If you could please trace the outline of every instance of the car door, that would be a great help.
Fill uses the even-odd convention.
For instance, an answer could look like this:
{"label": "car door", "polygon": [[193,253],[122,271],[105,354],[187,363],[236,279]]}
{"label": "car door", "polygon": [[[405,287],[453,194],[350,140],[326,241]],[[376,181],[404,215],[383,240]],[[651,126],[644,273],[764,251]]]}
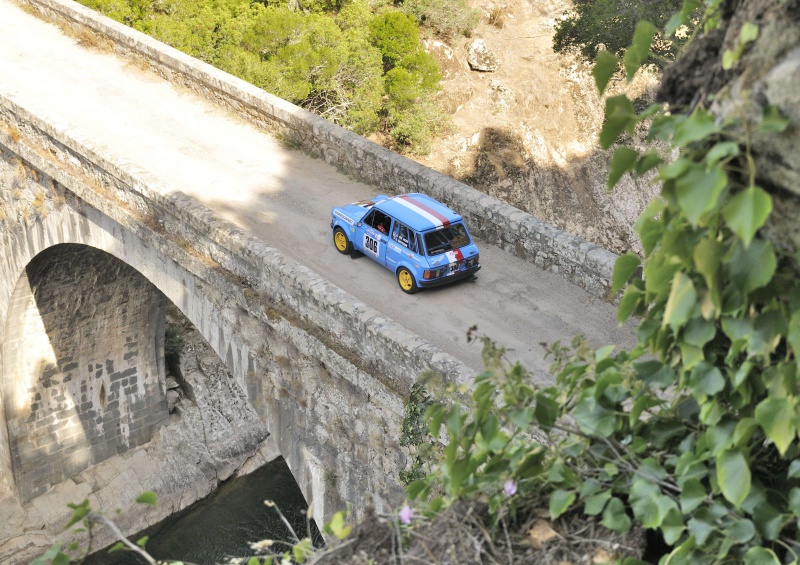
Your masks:
{"label": "car door", "polygon": [[386,265],[386,255],[388,240],[388,234],[391,228],[392,218],[378,209],[373,209],[367,214],[358,227],[357,231],[357,235],[359,239],[358,246],[363,253],[383,265]]}
{"label": "car door", "polygon": [[420,266],[420,261],[417,255],[418,251],[417,246],[417,238],[416,233],[404,224],[395,220],[392,226],[391,235],[387,246],[386,259],[386,266],[394,271],[401,261],[412,264],[416,266]]}

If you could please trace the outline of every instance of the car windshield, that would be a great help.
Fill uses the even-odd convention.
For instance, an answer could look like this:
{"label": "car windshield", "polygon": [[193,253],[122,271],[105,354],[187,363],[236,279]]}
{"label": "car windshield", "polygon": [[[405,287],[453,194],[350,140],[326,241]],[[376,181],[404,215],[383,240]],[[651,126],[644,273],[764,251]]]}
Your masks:
{"label": "car windshield", "polygon": [[460,223],[444,227],[436,231],[425,234],[424,238],[428,255],[432,256],[463,247],[469,244],[470,240],[464,225]]}

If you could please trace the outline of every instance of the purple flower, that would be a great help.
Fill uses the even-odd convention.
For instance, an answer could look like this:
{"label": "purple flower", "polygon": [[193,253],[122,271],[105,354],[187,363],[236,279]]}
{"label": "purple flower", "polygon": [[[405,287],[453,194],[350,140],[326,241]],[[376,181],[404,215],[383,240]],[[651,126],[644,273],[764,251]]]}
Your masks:
{"label": "purple flower", "polygon": [[515,481],[511,479],[505,481],[503,489],[506,496],[509,497],[514,495],[517,491],[517,485]]}
{"label": "purple flower", "polygon": [[411,508],[406,504],[399,512],[399,518],[402,523],[406,525],[410,524],[411,520],[413,516],[413,512]]}

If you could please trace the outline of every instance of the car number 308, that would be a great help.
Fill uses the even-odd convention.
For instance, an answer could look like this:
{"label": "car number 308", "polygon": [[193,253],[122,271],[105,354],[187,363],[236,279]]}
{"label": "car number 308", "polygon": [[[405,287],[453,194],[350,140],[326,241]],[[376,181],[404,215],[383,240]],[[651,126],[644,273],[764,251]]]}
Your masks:
{"label": "car number 308", "polygon": [[379,242],[373,238],[365,234],[364,239],[364,244],[365,250],[377,255],[379,248]]}

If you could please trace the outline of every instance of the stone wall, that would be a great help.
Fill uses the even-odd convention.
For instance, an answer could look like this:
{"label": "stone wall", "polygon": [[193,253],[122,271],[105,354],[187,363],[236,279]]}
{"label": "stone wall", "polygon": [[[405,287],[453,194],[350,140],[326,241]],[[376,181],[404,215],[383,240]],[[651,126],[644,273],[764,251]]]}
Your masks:
{"label": "stone wall", "polygon": [[[77,132],[62,129],[46,116],[32,115],[0,90],[0,188],[0,245],[0,342],[6,343],[12,294],[28,264],[39,254],[58,244],[81,244],[104,251],[139,272],[189,319],[226,365],[270,434],[266,448],[283,456],[320,521],[349,505],[359,514],[370,504],[386,511],[402,502],[403,490],[396,480],[398,470],[406,465],[406,454],[398,447],[404,403],[417,376],[427,368],[462,383],[472,382],[473,371],[310,271],[220,219],[189,198],[157,183],[148,173],[118,161]],[[153,490],[160,496],[158,508],[132,511],[118,517],[126,532],[136,531],[189,504],[209,491],[209,481],[225,478],[259,449],[257,432],[246,436],[234,455],[208,457],[204,453],[189,465],[183,447],[159,432],[154,441],[84,471],[67,489],[68,480],[18,510],[24,514],[33,510],[52,513],[47,521],[10,520],[7,524],[27,524],[21,531],[47,532],[46,542],[52,542],[67,517],[52,510],[72,492],[70,503],[85,497],[111,511],[122,497],[99,493],[103,488],[135,496],[130,489]],[[108,474],[107,468],[125,468],[126,481]],[[8,441],[0,443],[2,460],[9,460]],[[126,471],[136,461],[135,471]]]}
{"label": "stone wall", "polygon": [[154,431],[167,419],[166,392],[163,379],[164,297],[141,275],[112,256],[88,247],[56,245],[41,253],[29,264],[16,287],[9,310],[3,353],[4,401],[12,473],[19,499],[24,503],[95,464],[151,440]]}
{"label": "stone wall", "polygon": [[33,7],[47,18],[73,26],[85,26],[112,41],[117,53],[143,62],[160,75],[228,108],[255,123],[335,165],[344,171],[389,193],[423,192],[449,205],[463,215],[475,235],[545,269],[555,272],[597,296],[608,297],[615,254],[556,228],[510,205],[399,155],[217,69],[80,5],[66,0],[18,0]]}

